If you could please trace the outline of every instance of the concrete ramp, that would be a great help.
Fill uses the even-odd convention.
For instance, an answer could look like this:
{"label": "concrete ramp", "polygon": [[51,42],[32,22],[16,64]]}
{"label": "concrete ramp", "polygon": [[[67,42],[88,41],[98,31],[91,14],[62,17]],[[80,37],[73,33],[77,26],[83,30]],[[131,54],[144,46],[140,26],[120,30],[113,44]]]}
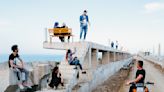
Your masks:
{"label": "concrete ramp", "polygon": [[[62,74],[62,76],[64,79],[65,84],[66,88],[65,87],[65,92],[89,92],[93,89],[99,84],[100,84],[104,81],[110,76],[116,72],[122,67],[132,61],[132,58],[130,53],[113,49],[107,46],[106,46],[91,42],[79,42],[67,43],[51,42],[47,42],[47,41],[43,43],[43,47],[46,49],[66,50],[69,49],[74,50],[75,47],[76,49],[75,57],[76,55],[80,61],[81,65],[82,63],[83,68],[86,72],[86,74],[82,74],[80,70],[76,70],[72,68],[76,67],[74,66],[69,65],[65,59],[60,63],[59,68]],[[79,75],[79,78],[76,77]]]}

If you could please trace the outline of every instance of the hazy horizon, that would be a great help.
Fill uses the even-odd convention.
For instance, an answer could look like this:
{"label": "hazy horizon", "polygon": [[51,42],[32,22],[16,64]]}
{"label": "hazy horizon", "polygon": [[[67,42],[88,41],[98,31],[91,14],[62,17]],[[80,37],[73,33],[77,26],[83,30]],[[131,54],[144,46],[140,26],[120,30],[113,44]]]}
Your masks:
{"label": "hazy horizon", "polygon": [[[0,49],[0,54],[7,54],[11,53],[10,47],[14,44],[19,44],[20,54],[50,54],[57,53],[59,54],[64,52],[60,51],[53,50],[43,49],[43,41],[45,40],[44,29],[53,27],[55,21],[57,21],[61,24],[64,22],[71,28],[73,29],[73,34],[75,35],[74,40],[77,41],[79,40],[79,34],[80,30],[79,25],[79,17],[82,13],[84,9],[87,9],[91,25],[89,28],[86,41],[90,41],[102,44],[108,46],[109,40],[114,41],[119,40],[119,45],[123,46],[124,50],[128,50],[130,52],[134,53],[141,50],[148,50],[152,52],[154,47],[156,55],[157,53],[158,45],[160,42],[161,46],[162,56],[164,53],[164,41],[162,41],[164,38],[163,34],[164,34],[164,1],[162,0],[155,0],[157,1],[151,0],[118,0],[120,1],[106,0],[97,1],[89,0],[91,1],[83,0],[71,0],[67,1],[63,0],[55,1],[57,0],[23,0],[25,1],[19,0],[4,0],[6,1],[1,1],[0,6],[0,12],[1,10],[0,19],[0,40],[1,44]],[[57,37],[55,40],[59,41]]]}

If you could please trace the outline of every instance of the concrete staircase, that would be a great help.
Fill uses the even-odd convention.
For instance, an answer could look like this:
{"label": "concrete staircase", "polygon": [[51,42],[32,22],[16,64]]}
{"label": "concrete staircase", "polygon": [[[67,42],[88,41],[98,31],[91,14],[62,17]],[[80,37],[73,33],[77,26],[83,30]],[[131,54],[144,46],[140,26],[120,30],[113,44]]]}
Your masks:
{"label": "concrete staircase", "polygon": [[[68,43],[48,42],[44,42],[43,45],[44,48],[49,49],[64,50],[71,49],[74,53],[74,48],[76,48],[76,52],[74,56],[78,57],[79,60],[83,67],[83,71],[84,69],[86,72],[86,74],[82,74],[80,70],[78,69],[76,69],[78,70],[72,69],[76,67],[68,64],[65,59],[61,62],[59,66],[59,70],[61,73],[64,80],[65,89],[54,90],[54,92],[90,92],[95,87],[99,84],[100,84],[104,81],[110,76],[119,70],[124,65],[129,63],[130,61],[131,63],[131,57],[130,53],[127,52],[114,49],[111,49],[110,47],[98,44],[91,42],[78,42]],[[102,60],[99,60],[98,57],[98,53],[102,53]],[[52,92],[50,91],[40,91],[43,92]],[[77,76],[79,73],[79,78],[77,78]]]}
{"label": "concrete staircase", "polygon": [[[64,84],[65,88],[64,89],[60,89],[60,88],[56,90],[55,89],[51,89],[47,88],[41,90],[43,91],[36,91],[39,92],[55,92],[53,91],[58,92],[73,92],[72,88],[73,89],[78,83],[79,82],[83,81],[82,80],[80,76],[82,76],[81,71],[78,67],[78,69],[73,69],[76,67],[73,65],[69,65],[67,61],[66,61],[64,57],[64,60],[60,63],[59,68],[60,73],[61,71],[62,77],[64,80]],[[88,53],[89,44],[85,43],[79,43],[81,42],[74,44],[72,44],[72,48],[67,48],[70,49],[71,49],[73,52],[75,47],[76,48],[76,52],[74,56],[75,58],[75,56],[79,58],[77,59],[79,59],[81,64],[83,64],[87,51]],[[77,78],[78,74],[80,75],[79,78]]]}
{"label": "concrete staircase", "polygon": [[[81,77],[81,71],[78,67],[78,69],[73,69],[76,67],[73,65],[69,65],[67,61],[64,61],[60,63],[59,68],[59,69],[61,73],[63,78],[64,78],[64,82],[66,86],[66,92],[72,92],[72,89],[75,88],[73,87],[77,85]],[[89,45],[85,44],[83,44],[83,45],[79,43],[80,44],[77,44],[75,48],[76,48],[76,52],[74,56],[78,57],[78,60],[79,58],[81,64],[83,64],[85,57],[85,56],[88,51],[88,49]],[[79,78],[77,78],[77,77],[79,73]]]}

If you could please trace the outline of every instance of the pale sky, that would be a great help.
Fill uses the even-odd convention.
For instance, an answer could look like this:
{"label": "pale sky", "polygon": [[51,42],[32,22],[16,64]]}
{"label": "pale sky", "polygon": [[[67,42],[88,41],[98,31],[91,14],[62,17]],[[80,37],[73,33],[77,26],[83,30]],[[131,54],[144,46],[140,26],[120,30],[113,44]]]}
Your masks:
{"label": "pale sky", "polygon": [[[164,0],[0,0],[0,54],[6,54],[11,53],[10,48],[13,44],[18,44],[20,48],[20,52],[24,54],[38,54],[55,53],[55,50],[47,50],[43,49],[44,33],[44,28],[52,28],[56,20],[61,24],[64,22],[71,28],[73,29],[73,33],[75,36],[74,40],[79,41],[79,34],[80,30],[79,23],[79,17],[82,13],[84,9],[88,9],[88,14],[91,24],[89,28],[86,40],[98,43],[105,45],[109,45],[108,44],[109,39],[113,41],[118,40],[119,44],[126,50],[132,52],[136,52],[140,50],[152,50],[154,46],[157,54],[157,48],[159,43],[161,43],[162,52],[164,49],[164,16]],[[59,39],[54,39],[57,41]]]}

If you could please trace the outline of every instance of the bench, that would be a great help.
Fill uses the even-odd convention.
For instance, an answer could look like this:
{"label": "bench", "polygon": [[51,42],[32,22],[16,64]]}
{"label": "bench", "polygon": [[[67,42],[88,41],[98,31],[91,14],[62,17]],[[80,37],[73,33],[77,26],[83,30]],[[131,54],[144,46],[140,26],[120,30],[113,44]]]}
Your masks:
{"label": "bench", "polygon": [[69,37],[68,36],[72,37],[72,43],[73,41],[72,29],[70,28],[50,28],[52,29],[48,29],[50,37],[50,42],[52,42],[52,37],[67,37],[65,36]]}

